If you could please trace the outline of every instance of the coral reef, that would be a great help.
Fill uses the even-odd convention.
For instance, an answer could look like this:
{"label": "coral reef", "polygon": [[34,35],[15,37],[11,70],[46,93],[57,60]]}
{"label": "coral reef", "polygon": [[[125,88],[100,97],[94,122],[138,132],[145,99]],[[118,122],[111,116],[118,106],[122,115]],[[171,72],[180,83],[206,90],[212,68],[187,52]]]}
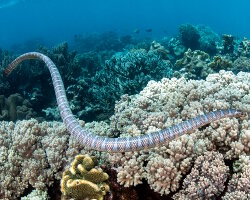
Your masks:
{"label": "coral reef", "polygon": [[222,199],[225,200],[233,200],[231,199],[240,200],[246,200],[250,198],[250,158],[248,153],[248,156],[244,155],[239,156],[239,159],[234,162],[233,167],[234,174],[232,176],[229,182],[226,194],[225,195]]}
{"label": "coral reef", "polygon": [[190,48],[193,50],[199,49],[200,45],[199,43],[200,35],[196,27],[190,24],[183,24],[179,26],[179,34],[182,42],[185,47]]}
{"label": "coral reef", "polygon": [[3,51],[0,47],[0,94],[8,94],[10,87],[10,85],[8,81],[6,81],[6,77],[5,77],[3,72],[6,65],[11,62],[12,59],[13,61],[13,58],[9,53],[8,51]]}
{"label": "coral reef", "polygon": [[[56,46],[51,50],[44,47],[41,47],[37,50],[39,51],[50,57],[56,65],[60,71],[60,72],[64,78],[64,82],[66,85],[72,82],[72,79],[78,77],[82,70],[81,68],[75,60],[76,55],[76,51],[69,52],[68,45],[67,41],[62,43]],[[47,71],[42,74],[46,74],[48,73],[47,70],[44,68],[42,68]],[[48,77],[47,77],[48,79],[50,78]]]}
{"label": "coral reef", "polygon": [[170,53],[169,58],[170,56],[170,60],[176,61],[176,59],[180,59],[187,50],[189,48],[193,50],[199,50],[203,51],[207,53],[211,56],[216,55],[216,53],[218,53],[221,42],[220,37],[215,33],[208,27],[203,25],[199,25],[195,26],[188,24],[184,24],[179,27],[179,34],[175,37],[171,38],[166,46]]}
{"label": "coral reef", "polygon": [[[73,150],[74,142],[73,144],[69,142],[69,137],[66,131],[66,128],[60,123],[50,123],[44,122],[40,125],[35,119],[24,121],[19,121],[15,124],[12,122],[0,122],[0,144],[1,148],[0,155],[0,178],[1,182],[0,199],[14,199],[21,196],[25,189],[31,186],[36,189],[45,190],[54,183],[54,180],[60,179],[62,174],[61,169],[66,165],[67,159],[66,154],[77,154]],[[78,147],[74,147],[75,151],[79,151],[79,144]],[[70,151],[66,152],[68,147]]]}
{"label": "coral reef", "polygon": [[178,200],[179,199],[195,199],[199,200],[206,199],[214,199],[220,195],[224,191],[225,187],[225,183],[228,177],[229,171],[229,167],[225,165],[223,159],[223,155],[217,152],[207,152],[203,155],[198,157],[195,161],[194,166],[191,171],[184,180],[183,184],[183,188],[178,193],[174,195],[174,199]]}
{"label": "coral reef", "polygon": [[[194,81],[195,80],[188,81],[184,79],[164,79],[160,82],[151,81],[147,86],[140,94],[133,96],[123,96],[120,101],[116,103],[115,114],[111,117],[110,130],[113,132],[120,133],[121,137],[133,136],[150,133],[167,127],[197,115],[201,113],[216,109],[225,109],[229,107],[234,107],[249,113],[250,109],[249,104],[249,73],[240,73],[236,76],[231,72],[222,71],[218,74],[209,75],[206,80]],[[225,119],[215,122],[208,126],[189,135],[185,135],[177,139],[170,142],[164,146],[153,149],[149,151],[111,155],[108,157],[112,165],[117,166],[118,175],[117,181],[124,186],[133,186],[141,184],[145,179],[153,190],[166,195],[175,191],[179,188],[180,182],[190,170],[196,158],[208,151],[212,151],[221,152],[224,159],[232,160],[240,156],[249,154],[249,143],[250,139],[249,130],[249,119],[247,118],[240,120],[233,118],[231,119]]]}
{"label": "coral reef", "polygon": [[21,197],[21,200],[49,200],[49,197],[47,191],[35,190],[34,189],[31,193],[24,197]]}
{"label": "coral reef", "polygon": [[[229,60],[221,56],[214,56],[212,62],[211,61],[208,65],[209,68],[211,68],[212,72],[218,72],[219,70],[223,70],[232,71],[232,62]],[[239,72],[238,70],[237,72]]]}
{"label": "coral reef", "polygon": [[204,51],[210,55],[215,55],[218,51],[218,46],[220,43],[220,39],[219,35],[212,31],[209,27],[202,25],[197,25],[196,27],[199,33],[200,37],[199,41],[200,45],[200,50]]}
{"label": "coral reef", "polygon": [[213,56],[213,59],[206,53],[202,51],[198,50],[193,51],[189,48],[184,54],[183,58],[180,59],[176,61],[173,70],[174,68],[174,74],[172,74],[176,77],[182,77],[182,76],[188,79],[205,79],[208,75],[213,73],[217,73],[221,70],[234,71],[232,72],[237,73],[241,71],[246,72],[248,72],[250,68],[249,65],[249,59],[245,57],[239,57],[233,62],[230,60],[232,59],[227,56],[217,55]]}
{"label": "coral reef", "polygon": [[[163,77],[170,77],[172,73],[171,65],[169,61],[161,58],[162,57],[163,49],[156,48],[158,49],[153,49],[147,52],[145,49],[133,50],[123,53],[116,53],[111,59],[106,61],[104,68],[99,71],[97,71],[95,76],[91,78],[91,82],[87,83],[83,80],[80,79],[73,87],[67,90],[67,94],[71,89],[71,93],[74,94],[74,101],[69,104],[76,105],[71,107],[74,112],[77,113],[77,116],[83,119],[87,119],[87,121],[108,119],[113,113],[114,102],[119,99],[122,94],[134,94],[139,92],[146,85],[149,80],[159,80]],[[84,91],[87,91],[87,95]],[[93,118],[94,115],[97,118]]]}
{"label": "coral reef", "polygon": [[[62,76],[71,108],[74,113],[79,117],[87,121],[100,120],[108,119],[112,114],[115,101],[119,99],[121,95],[126,93],[131,94],[137,93],[146,85],[149,80],[160,80],[163,76],[171,77],[171,64],[168,60],[168,51],[158,43],[153,42],[149,51],[141,49],[137,50],[126,51],[122,53],[117,53],[110,58],[114,52],[109,51],[93,52],[88,52],[80,54],[76,54],[76,52],[69,52],[67,43],[65,42],[55,47],[51,50],[41,46],[38,50],[51,58],[58,68]],[[21,76],[16,76],[15,72],[8,80],[7,83],[24,97],[29,100],[33,109],[40,118],[39,121],[45,120],[42,117],[48,120],[58,120],[60,118],[55,109],[56,105],[53,88],[48,85],[51,85],[51,80],[49,74],[43,67],[42,63],[33,60],[24,63],[21,67]]]}
{"label": "coral reef", "polygon": [[182,177],[181,175],[181,171],[177,171],[179,170],[174,166],[173,160],[172,162],[171,159],[167,159],[161,156],[157,155],[152,155],[147,164],[146,169],[147,174],[146,177],[148,183],[153,190],[161,194],[161,195],[170,193],[170,191],[174,192],[175,191],[179,188],[179,182]]}
{"label": "coral reef", "polygon": [[243,71],[248,72],[250,71],[250,58],[245,57],[241,56],[237,58],[233,63],[232,70],[235,72]]}
{"label": "coral reef", "polygon": [[[60,70],[65,86],[71,109],[76,116],[91,123],[86,123],[80,120],[81,125],[95,134],[110,137],[127,137],[146,134],[163,129],[193,117],[213,110],[233,108],[242,110],[248,114],[245,118],[222,119],[182,137],[169,142],[164,146],[138,152],[131,152],[120,154],[111,154],[87,151],[68,134],[64,125],[58,122],[40,122],[46,120],[61,120],[57,107],[49,75],[43,64],[34,60],[22,63],[20,71],[7,79],[3,75],[3,70],[14,56],[6,51],[0,50],[0,108],[0,119],[14,122],[0,122],[0,199],[45,199],[50,197],[49,190],[57,186],[67,165],[80,153],[94,155],[111,178],[107,181],[111,191],[103,198],[108,200],[121,199],[143,199],[147,198],[158,199],[180,198],[185,199],[250,199],[249,179],[250,175],[249,166],[250,143],[249,120],[250,107],[249,84],[250,77],[248,72],[250,68],[250,39],[240,39],[228,34],[220,37],[206,26],[185,24],[180,26],[179,33],[176,37],[153,41],[149,39],[137,41],[130,35],[120,36],[112,32],[82,36],[76,34],[74,48],[80,52],[70,51],[67,42],[62,43],[51,49],[40,47],[39,51],[51,57]],[[74,168],[65,172],[65,182],[72,180],[69,185],[73,187],[82,168],[76,168],[82,161],[74,162]],[[100,184],[89,185],[101,194],[95,197],[101,199],[106,192],[100,191]],[[75,188],[85,188],[90,183],[85,180]],[[87,159],[89,165],[91,157],[96,166],[95,158],[92,156]],[[35,116],[36,120],[25,120]],[[173,75],[178,78],[170,79]],[[219,71],[225,70],[233,72]]]}
{"label": "coral reef", "polygon": [[32,106],[29,101],[23,98],[20,94],[16,93],[11,95],[7,98],[4,95],[0,95],[0,120],[7,120],[14,121],[18,120],[29,119],[36,116],[36,112],[34,110],[33,112]]}
{"label": "coral reef", "polygon": [[245,155],[241,155],[240,157],[239,155],[239,160],[235,161],[234,166],[234,173],[230,181],[229,180],[228,191],[229,193],[236,192],[245,192],[246,194],[250,194],[250,157]]}
{"label": "coral reef", "polygon": [[169,53],[167,49],[166,51],[166,48],[159,43],[155,41],[153,41],[150,47],[150,51],[157,51],[159,55],[163,60],[167,60],[169,59],[168,54]]}
{"label": "coral reef", "polygon": [[[113,32],[108,32],[101,34],[92,34],[84,36],[75,35],[75,47],[79,52],[69,50],[68,42],[64,42],[50,49],[43,47],[39,47],[38,50],[51,58],[58,68],[62,76],[72,111],[80,118],[88,122],[95,120],[99,121],[108,119],[113,113],[115,101],[119,100],[120,96],[127,93],[129,95],[137,93],[146,85],[149,80],[159,80],[163,77],[172,77],[172,66],[174,66],[174,76],[179,78],[183,76],[189,79],[205,79],[208,74],[220,72],[218,70],[231,70],[235,73],[242,71],[249,72],[249,40],[245,38],[236,40],[232,35],[225,35],[221,38],[208,27],[201,25],[184,24],[180,26],[179,33],[176,37],[169,38],[165,37],[156,41],[152,41],[152,39],[136,40],[131,35],[120,36]],[[56,102],[54,96],[54,92],[51,86],[51,80],[47,70],[44,68],[42,63],[32,60],[21,64],[21,69],[17,72],[7,79],[0,73],[0,94],[4,94],[7,97],[18,92],[25,99],[30,102],[30,106],[34,112],[33,117],[40,121],[49,120],[60,120],[60,117],[56,111]],[[0,72],[1,72],[13,57],[9,52],[0,50]],[[27,119],[30,117],[25,115],[22,119]],[[187,50],[189,46],[192,50]]]}
{"label": "coral reef", "polygon": [[226,195],[221,198],[224,200],[248,200],[250,198],[249,194],[248,194],[245,192],[240,191],[237,191],[233,192],[224,194]]}
{"label": "coral reef", "polygon": [[61,190],[63,195],[67,196],[72,197],[77,200],[79,199],[89,198],[93,199],[102,200],[103,198],[109,190],[109,185],[105,182],[109,178],[108,174],[104,172],[101,168],[96,168],[97,164],[97,161],[95,157],[91,157],[88,155],[77,155],[70,168],[65,170],[62,177],[61,184]]}
{"label": "coral reef", "polygon": [[250,58],[250,40],[249,40],[246,38],[244,38],[240,43],[237,49],[237,52],[238,56],[241,56]]}
{"label": "coral reef", "polygon": [[178,77],[183,76],[186,78],[191,79],[198,79],[205,78],[210,72],[208,67],[207,66],[210,60],[209,61],[210,58],[208,54],[202,51],[198,50],[193,51],[190,49],[188,49],[184,54],[183,58],[177,60],[174,66],[174,71],[175,69],[174,76]]}
{"label": "coral reef", "polygon": [[[58,122],[47,122],[39,123],[34,119],[15,122],[0,122],[0,179],[1,183],[0,194],[0,199],[8,199],[20,197],[28,187],[44,191],[53,186],[56,180],[60,180],[64,169],[68,163],[72,162],[76,155],[90,153],[96,156],[101,163],[109,164],[117,170],[117,182],[127,187],[149,184],[153,191],[166,195],[176,192],[181,186],[181,182],[190,171],[197,157],[202,156],[208,151],[220,152],[223,156],[223,160],[233,161],[243,155],[249,155],[250,148],[249,119],[247,117],[240,119],[223,119],[213,123],[208,126],[170,142],[164,146],[138,152],[131,152],[123,154],[112,154],[92,152],[88,152],[68,134],[64,125]],[[95,134],[101,135],[126,137],[149,133],[158,130],[166,128],[172,125],[211,110],[233,108],[239,109],[249,114],[250,109],[249,96],[249,74],[240,72],[237,76],[230,72],[222,71],[218,74],[209,75],[206,80],[192,80],[188,81],[183,78],[179,79],[174,78],[170,79],[165,78],[158,82],[152,81],[138,94],[132,96],[124,95],[115,107],[115,113],[111,118],[110,124],[103,122],[84,123],[80,120],[80,124]],[[233,182],[230,178],[230,187],[238,189],[242,180],[246,180],[247,174],[240,163],[244,163],[243,158],[235,166],[235,173],[242,172],[242,176],[235,174],[233,180],[239,177],[240,181]],[[231,193],[242,195],[246,191],[241,190],[237,192],[232,189]]]}
{"label": "coral reef", "polygon": [[232,35],[225,34],[224,33],[222,37],[223,41],[223,48],[224,48],[223,50],[224,54],[232,54],[234,51],[234,47],[235,43],[234,38]]}
{"label": "coral reef", "polygon": [[[110,190],[108,194],[108,195],[105,196],[105,200],[114,200],[118,199],[125,200],[139,200],[139,195],[137,190],[133,187],[125,187],[117,183],[117,174],[115,169],[108,168],[107,170],[110,177],[109,178],[109,182]],[[106,167],[107,169],[107,166]]]}
{"label": "coral reef", "polygon": [[182,45],[181,41],[176,38],[171,38],[168,43],[168,47],[170,54],[171,55],[170,60],[173,60],[180,59],[186,51],[188,49],[183,45]]}

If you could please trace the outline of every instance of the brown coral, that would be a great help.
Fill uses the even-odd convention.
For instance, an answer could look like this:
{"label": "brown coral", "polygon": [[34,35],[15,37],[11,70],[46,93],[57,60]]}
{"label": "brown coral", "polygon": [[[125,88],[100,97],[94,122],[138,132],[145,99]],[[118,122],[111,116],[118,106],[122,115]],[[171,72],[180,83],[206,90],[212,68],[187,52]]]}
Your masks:
{"label": "brown coral", "polygon": [[[163,79],[159,82],[150,81],[147,87],[138,94],[133,96],[124,95],[116,104],[115,115],[111,117],[110,124],[96,122],[85,126],[97,134],[104,134],[111,135],[118,134],[122,137],[139,135],[166,128],[200,114],[214,110],[232,108],[239,109],[247,113],[250,113],[249,88],[249,73],[240,73],[236,75],[230,72],[221,71],[220,73],[209,75],[206,80],[192,80],[188,81],[183,78]],[[181,138],[174,140],[163,146],[154,149],[108,156],[104,153],[94,153],[106,163],[109,161],[117,170],[120,176],[119,183],[128,183],[128,186],[142,184],[148,184],[150,179],[150,187],[154,188],[156,181],[162,182],[159,191],[173,191],[181,178],[187,174],[196,158],[205,152],[213,150],[221,152],[226,159],[236,159],[241,155],[249,155],[250,147],[249,118],[239,119],[233,118],[220,120]],[[62,176],[62,170],[68,162],[73,160],[75,156],[80,153],[87,154],[83,146],[78,143],[68,134],[64,125],[58,122],[47,122],[39,123],[35,120],[25,120],[17,123],[7,122],[0,122],[0,175],[1,183],[0,198],[19,198],[29,184],[36,189],[44,190]],[[174,175],[170,179],[171,183],[167,184],[162,180],[155,176],[152,170],[146,170],[146,167],[152,167],[153,163],[147,164],[155,157],[160,159],[156,163],[158,167],[165,162],[170,166]],[[161,167],[164,174],[169,174],[169,170]],[[104,130],[98,130],[103,126]],[[160,174],[158,171],[155,175]]]}
{"label": "brown coral", "polygon": [[16,121],[17,119],[21,120],[25,119],[29,119],[36,116],[37,113],[31,108],[31,105],[29,101],[23,98],[20,94],[16,93],[11,95],[7,98],[3,95],[0,95],[0,120],[7,120]]}
{"label": "brown coral", "polygon": [[233,171],[235,172],[232,177],[228,184],[227,191],[225,195],[222,199],[225,200],[248,200],[250,197],[250,156],[241,155],[239,158],[239,160],[236,160],[233,165]]}
{"label": "brown coral", "polygon": [[174,66],[175,71],[176,70],[174,74],[177,77],[184,76],[185,78],[192,79],[198,79],[206,77],[209,73],[207,66],[210,60],[209,61],[210,58],[208,54],[202,51],[198,50],[193,51],[190,49],[188,49],[184,54],[183,58],[177,60]]}
{"label": "brown coral", "polygon": [[153,190],[161,194],[161,195],[170,193],[170,191],[174,192],[175,191],[179,188],[179,182],[181,178],[181,172],[178,171],[173,162],[169,159],[164,159],[163,157],[159,156],[152,156],[149,161],[146,167],[147,174],[146,179],[147,179],[150,186]]}
{"label": "brown coral", "polygon": [[194,167],[192,169],[190,174],[184,179],[183,188],[181,191],[174,196],[174,199],[201,199],[199,200],[206,199],[213,199],[221,194],[225,187],[224,183],[226,182],[228,176],[229,168],[225,164],[223,160],[223,155],[219,153],[215,152],[205,152],[204,156],[200,156],[196,159]]}
{"label": "brown coral", "polygon": [[[213,74],[208,76],[206,81],[202,80],[198,81],[191,80],[187,82],[184,78],[178,79],[174,78],[170,80],[165,78],[160,82],[150,81],[147,87],[137,95],[133,96],[124,95],[119,102],[117,102],[115,109],[115,115],[111,117],[110,131],[120,133],[122,137],[133,136],[150,133],[157,130],[163,129],[208,111],[219,109],[236,108],[248,112],[250,111],[249,96],[249,73],[239,73],[237,76],[230,72],[221,71],[219,74]],[[245,154],[249,154],[249,145],[250,137],[249,130],[249,119],[246,117],[242,120],[234,118],[219,120],[201,129],[195,131],[189,135],[185,135],[163,146],[152,149],[148,151],[133,152],[118,156],[114,155],[109,156],[109,161],[118,169],[118,174],[122,175],[117,181],[122,184],[135,185],[140,184],[145,178],[148,184],[156,191],[166,194],[174,190],[175,186],[183,176],[187,174],[196,158],[208,151],[218,151],[222,153],[224,158],[231,160]],[[167,185],[164,180],[158,179],[157,173],[148,169],[154,163],[149,161],[154,158],[160,158],[155,162],[158,167],[161,162],[167,162],[174,172]],[[162,166],[165,177],[168,173]],[[161,188],[156,188],[157,180]],[[136,177],[138,181],[134,181],[133,177]]]}

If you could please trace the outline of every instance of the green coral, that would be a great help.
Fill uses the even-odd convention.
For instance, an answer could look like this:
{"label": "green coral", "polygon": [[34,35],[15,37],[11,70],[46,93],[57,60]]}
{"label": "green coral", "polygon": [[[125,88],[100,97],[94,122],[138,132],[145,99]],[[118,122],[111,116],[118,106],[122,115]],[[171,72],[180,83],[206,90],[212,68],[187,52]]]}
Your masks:
{"label": "green coral", "polygon": [[232,62],[229,60],[223,57],[218,55],[219,56],[214,56],[213,59],[213,61],[208,64],[208,67],[212,68],[214,71],[225,70],[232,70]]}
{"label": "green coral", "polygon": [[64,171],[63,176],[61,182],[61,192],[66,196],[72,197],[75,199],[81,199],[88,198],[93,199],[102,200],[104,196],[109,190],[109,185],[105,182],[109,177],[107,173],[103,172],[102,169],[97,167],[97,161],[95,157],[87,155],[77,155],[70,168]]}

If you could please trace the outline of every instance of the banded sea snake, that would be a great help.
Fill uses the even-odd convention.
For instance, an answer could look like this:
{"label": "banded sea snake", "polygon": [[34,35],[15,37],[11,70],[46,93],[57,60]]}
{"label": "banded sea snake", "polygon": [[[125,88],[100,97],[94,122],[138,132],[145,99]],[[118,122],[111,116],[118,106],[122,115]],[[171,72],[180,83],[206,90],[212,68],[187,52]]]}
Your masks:
{"label": "banded sea snake", "polygon": [[44,62],[48,68],[51,75],[56,96],[57,103],[59,108],[60,114],[66,127],[70,134],[74,136],[78,142],[82,143],[86,147],[89,149],[93,149],[98,151],[115,152],[137,151],[139,150],[151,148],[162,145],[167,142],[172,140],[196,129],[217,120],[227,117],[239,117],[245,114],[235,109],[221,110],[216,111],[201,115],[178,124],[162,130],[149,134],[134,137],[120,138],[111,138],[99,136],[93,134],[87,130],[80,126],[80,125],[72,113],[68,103],[65,91],[64,85],[59,72],[57,68],[51,59],[45,55],[37,52],[30,52],[20,56],[13,61],[5,70],[5,74],[8,75],[14,70],[17,65],[23,61],[29,59],[38,59]]}

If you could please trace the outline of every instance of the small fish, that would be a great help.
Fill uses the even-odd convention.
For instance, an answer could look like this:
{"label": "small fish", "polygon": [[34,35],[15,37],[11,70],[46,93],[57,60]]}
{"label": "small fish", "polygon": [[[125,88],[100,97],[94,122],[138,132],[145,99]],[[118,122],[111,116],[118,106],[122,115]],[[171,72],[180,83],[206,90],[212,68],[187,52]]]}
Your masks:
{"label": "small fish", "polygon": [[148,29],[146,29],[145,32],[152,32],[152,29],[150,28]]}

